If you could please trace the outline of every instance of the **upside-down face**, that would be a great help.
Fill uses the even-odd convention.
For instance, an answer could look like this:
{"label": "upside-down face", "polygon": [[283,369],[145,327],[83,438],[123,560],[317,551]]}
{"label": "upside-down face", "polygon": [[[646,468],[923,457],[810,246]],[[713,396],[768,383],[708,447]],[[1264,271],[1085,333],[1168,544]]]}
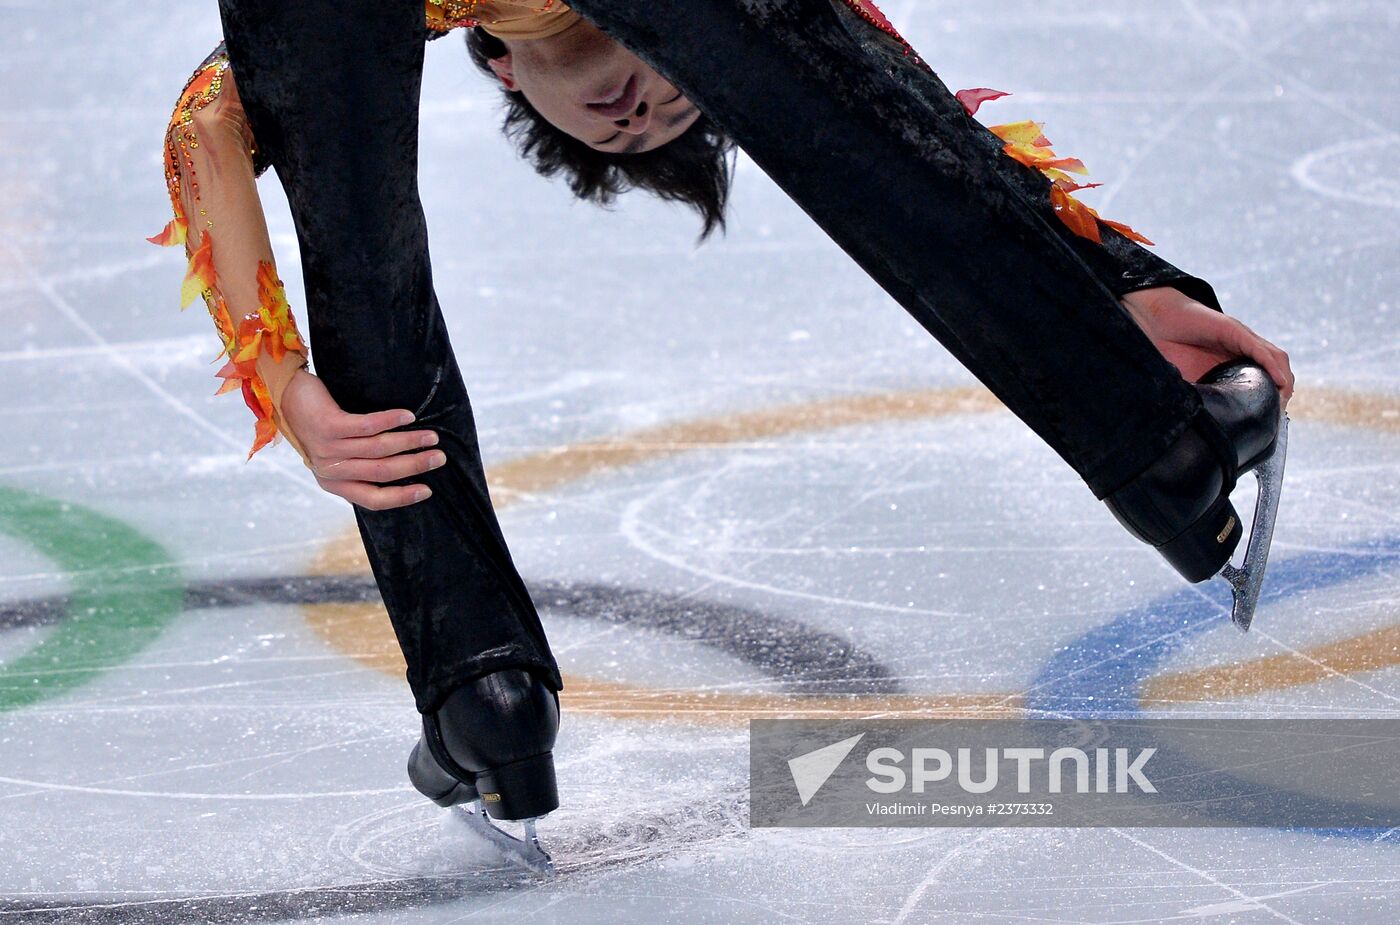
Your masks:
{"label": "upside-down face", "polygon": [[507,90],[522,92],[534,108],[555,127],[601,152],[632,153],[654,150],[679,136],[699,118],[699,110],[650,66],[583,19],[549,39],[505,40],[509,54],[489,62]]}

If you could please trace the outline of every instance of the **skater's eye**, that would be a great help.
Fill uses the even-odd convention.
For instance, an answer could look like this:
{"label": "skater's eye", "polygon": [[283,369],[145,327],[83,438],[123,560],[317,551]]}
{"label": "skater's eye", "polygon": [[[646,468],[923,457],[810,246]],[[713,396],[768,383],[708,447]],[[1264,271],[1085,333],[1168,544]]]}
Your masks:
{"label": "skater's eye", "polygon": [[668,117],[664,120],[667,127],[672,127],[696,114],[697,111],[695,105],[690,105],[679,113]]}

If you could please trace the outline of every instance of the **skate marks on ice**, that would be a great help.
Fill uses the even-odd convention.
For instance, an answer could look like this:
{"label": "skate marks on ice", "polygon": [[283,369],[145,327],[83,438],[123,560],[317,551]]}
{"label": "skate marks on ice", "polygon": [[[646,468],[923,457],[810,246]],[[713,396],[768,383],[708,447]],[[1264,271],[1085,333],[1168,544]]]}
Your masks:
{"label": "skate marks on ice", "polygon": [[[700,797],[650,801],[645,807],[608,805],[605,795],[615,787],[611,781],[601,786],[590,783],[591,791],[571,805],[551,813],[543,819],[541,836],[554,860],[556,877],[589,874],[668,857],[688,847],[742,836],[748,831],[747,789],[709,792]],[[455,814],[415,798],[401,805],[376,810],[342,826],[333,840],[333,847],[367,873],[389,880],[424,883],[439,879],[470,885],[472,891],[539,881],[497,855],[495,849],[468,831]]]}
{"label": "skate marks on ice", "polygon": [[[466,893],[518,888],[525,881],[482,846],[466,844],[432,823],[450,815],[413,796],[338,827],[330,848],[375,879],[320,887],[217,895],[110,897],[80,902],[64,898],[0,901],[0,919],[18,915],[25,921],[262,921],[289,917],[399,909],[458,900]],[[578,617],[665,633],[714,648],[752,667],[786,694],[887,695],[900,690],[889,670],[849,641],[790,620],[745,608],[644,589],[573,583],[531,582],[531,595],[559,618]],[[608,818],[609,796],[626,789],[627,782],[593,772],[586,781],[596,797],[550,816],[547,835],[560,875],[582,875],[670,856],[690,846],[741,835],[746,829],[746,797],[737,779],[724,787],[684,790],[684,799],[651,804],[639,812],[632,803]],[[175,590],[183,611],[262,606],[358,604],[380,608],[378,591],[368,575],[259,577],[189,583]],[[0,627],[62,626],[73,618],[79,602],[73,593],[9,601],[0,608]],[[743,748],[737,732],[727,737],[736,753]]]}
{"label": "skate marks on ice", "polygon": [[[333,852],[351,860],[354,866],[337,874],[351,883],[261,892],[116,895],[79,905],[56,896],[24,906],[0,905],[0,920],[47,921],[264,921],[275,918],[395,910],[462,900],[469,893],[499,895],[531,886],[484,854],[467,852],[437,829],[442,812],[407,793],[384,796],[374,812],[346,822],[334,834]],[[530,593],[562,621],[574,616],[647,628],[719,648],[752,666],[787,694],[860,694],[872,699],[900,692],[890,668],[842,638],[752,611],[659,592],[580,583],[534,582]],[[608,818],[614,807],[582,799],[579,810],[550,816],[546,836],[564,874],[583,875],[671,856],[690,847],[740,837],[746,816],[741,796],[712,787],[684,802],[651,807],[641,818]],[[365,575],[336,576],[276,577],[193,583],[182,587],[184,606],[195,610],[250,605],[377,605],[377,591]],[[1137,646],[1105,638],[1101,645],[1087,638],[1071,648],[1078,659],[1054,679],[1046,675],[1045,698],[1081,696],[1077,705],[1108,708],[1116,687],[1102,669],[1131,673],[1149,664]],[[28,621],[62,623],[73,602],[60,595],[10,603],[0,614],[0,625],[23,626]],[[1199,600],[1167,612],[1164,624],[1139,625],[1129,635],[1133,644],[1179,630],[1170,618],[1201,619],[1201,629],[1222,622],[1223,613]],[[1299,572],[1302,590],[1315,590],[1317,576],[1305,569]],[[1076,703],[1067,699],[1047,706],[1045,700],[1031,706],[1058,712]],[[1278,562],[1278,575],[1297,570],[1291,557]],[[1360,549],[1346,553],[1359,566],[1369,555]],[[1143,613],[1163,613],[1159,602],[1143,606]]]}
{"label": "skate marks on ice", "polygon": [[[0,921],[121,923],[250,922],[400,910],[460,901],[466,895],[526,889],[539,882],[454,827],[453,815],[413,795],[338,826],[330,841],[331,850],[373,879],[288,890],[132,898],[0,900]],[[647,590],[533,581],[531,595],[555,613],[648,627],[714,646],[753,667],[787,691],[881,694],[897,689],[888,670],[844,639],[755,611]],[[626,789],[625,768],[612,772],[588,771],[580,800],[546,818],[544,834],[560,877],[587,875],[669,857],[689,847],[741,836],[747,831],[747,795],[738,780],[668,801],[652,800],[643,807],[609,798]],[[368,576],[257,578],[188,584],[184,604],[190,610],[276,604],[376,603],[379,593]],[[72,608],[66,595],[9,602],[0,612],[0,625],[15,627],[62,623]],[[738,733],[730,735],[735,752],[743,749]]]}
{"label": "skate marks on ice", "polygon": [[1394,137],[1380,136],[1340,142],[1312,151],[1296,160],[1290,168],[1289,174],[1299,186],[1309,191],[1331,199],[1349,201],[1367,206],[1400,209],[1400,186],[1389,169],[1383,169],[1381,162],[1382,152],[1394,144]]}
{"label": "skate marks on ice", "polygon": [[[357,819],[337,834],[337,845],[367,867],[382,865],[385,875],[374,880],[299,889],[165,898],[92,900],[83,902],[31,902],[13,899],[0,900],[0,920],[37,925],[160,925],[260,923],[368,913],[384,913],[457,903],[467,895],[502,894],[537,887],[543,880],[491,855],[491,848],[454,836],[449,813],[415,798],[412,803],[384,809]],[[717,799],[712,796],[661,810],[643,810],[604,824],[550,838],[559,877],[600,873],[670,856],[684,849],[725,838],[740,838],[747,830],[747,793]],[[407,854],[423,859],[425,865],[458,869],[453,873],[402,874],[389,858]],[[461,873],[464,854],[477,862],[468,873]]]}
{"label": "skate marks on ice", "polygon": [[[484,846],[467,843],[452,835],[450,814],[411,796],[344,823],[334,834],[331,847],[371,877],[357,882],[266,892],[72,902],[11,900],[0,906],[0,921],[97,923],[254,922],[415,909],[459,902],[467,895],[503,895],[530,889],[540,883],[492,857]],[[1030,708],[1054,714],[1119,715],[1141,711],[1143,686],[1173,651],[1223,620],[1225,601],[1207,599],[1189,589],[1134,609],[1070,644],[1031,687]],[[561,876],[586,876],[672,856],[687,849],[745,836],[746,802],[743,792],[697,794],[693,799],[638,811],[603,799],[616,782],[605,780],[588,784],[593,793],[576,808],[550,815],[547,833]],[[1288,576],[1265,592],[1266,604],[1321,591],[1392,569],[1400,557],[1400,536],[1368,547],[1288,557],[1279,573]],[[376,593],[367,579],[293,582],[267,579],[193,587],[190,597],[206,606],[229,606],[253,599],[297,602],[307,599],[366,600]],[[594,614],[628,595],[626,590],[539,584],[532,588],[542,602],[591,601]],[[11,607],[6,619],[53,618],[61,603],[50,597]],[[639,591],[623,612],[632,612],[639,599],[655,610],[666,596]],[[819,682],[830,669],[828,652],[810,661]],[[673,626],[697,626],[692,616],[672,616]],[[681,614],[704,606],[688,599],[674,609]],[[718,608],[722,621],[739,615],[736,609]],[[824,653],[826,642],[817,638],[807,642]],[[1369,833],[1320,833],[1375,837]],[[781,663],[791,673],[791,657]],[[669,618],[653,617],[658,626]]]}

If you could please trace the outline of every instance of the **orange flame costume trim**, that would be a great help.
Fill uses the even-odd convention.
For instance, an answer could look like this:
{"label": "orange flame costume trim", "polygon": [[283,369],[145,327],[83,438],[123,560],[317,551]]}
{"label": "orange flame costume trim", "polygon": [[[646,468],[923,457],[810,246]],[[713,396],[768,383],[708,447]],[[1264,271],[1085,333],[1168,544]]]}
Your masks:
{"label": "orange flame costume trim", "polygon": [[235,325],[220,285],[211,220],[197,230],[198,245],[193,242],[186,206],[188,202],[203,216],[193,154],[201,146],[195,125],[195,115],[219,98],[229,64],[226,54],[215,53],[196,70],[181,93],[167,129],[165,156],[165,177],[174,217],[159,234],[146,239],[165,248],[184,244],[190,260],[181,287],[182,309],[201,296],[221,338],[222,348],[215,360],[228,359],[216,375],[224,381],[216,395],[239,389],[255,418],[254,440],[249,457],[270,443],[279,435],[278,416],[268,384],[258,370],[258,358],[264,355],[280,363],[288,352],[308,353],[290,310],[284,288],[272,263],[260,261],[257,272],[258,308]]}
{"label": "orange flame costume trim", "polygon": [[[1080,159],[1058,156],[1053,150],[1040,122],[1028,121],[989,126],[988,130],[1005,142],[1003,152],[1020,163],[1039,171],[1051,181],[1050,200],[1057,217],[1075,234],[1101,244],[1100,224],[1107,225],[1137,243],[1152,245],[1152,241],[1125,224],[1105,219],[1095,210],[1073,196],[1073,192],[1099,187],[1098,183],[1081,184],[1075,181],[1069,174],[1086,175],[1088,170]],[[983,103],[1009,96],[1007,92],[983,88],[959,90],[956,95],[969,116],[975,116]]]}

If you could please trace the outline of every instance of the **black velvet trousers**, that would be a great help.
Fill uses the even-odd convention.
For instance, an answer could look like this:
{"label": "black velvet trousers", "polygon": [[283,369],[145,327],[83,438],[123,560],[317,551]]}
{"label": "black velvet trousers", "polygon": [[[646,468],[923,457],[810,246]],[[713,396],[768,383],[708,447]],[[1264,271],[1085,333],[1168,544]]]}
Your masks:
{"label": "black velvet trousers", "polygon": [[[1000,153],[1001,142],[968,116],[937,76],[835,0],[572,0],[573,7],[661,71],[731,136],[856,262],[1080,474],[1099,498],[1119,487],[1156,460],[1199,413],[1199,398],[1124,312],[1116,297],[1137,289],[1169,284],[1218,309],[1212,289],[1105,227],[1103,246],[1074,236],[1052,213],[1045,179]],[[466,391],[433,290],[425,225],[416,182],[418,111],[424,33],[422,0],[219,0],[229,55],[255,135],[288,194],[301,247],[311,343],[318,373],[342,407],[355,413],[405,406],[440,434],[450,464],[422,478],[435,492],[425,503],[389,512],[355,511],[374,571],[402,647],[419,710],[433,710],[458,683],[501,667],[527,667],[559,685],[557,667],[491,508]]]}

